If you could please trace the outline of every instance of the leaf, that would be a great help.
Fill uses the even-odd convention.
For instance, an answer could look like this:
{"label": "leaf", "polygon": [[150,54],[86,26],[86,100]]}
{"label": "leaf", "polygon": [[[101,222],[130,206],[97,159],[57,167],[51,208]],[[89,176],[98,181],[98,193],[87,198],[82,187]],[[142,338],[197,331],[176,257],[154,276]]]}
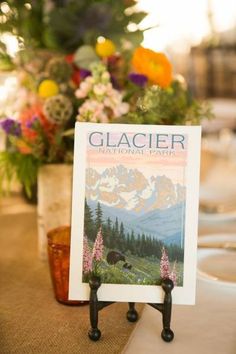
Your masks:
{"label": "leaf", "polygon": [[70,129],[69,129],[63,132],[62,135],[63,136],[72,137],[73,139],[74,135],[74,128]]}
{"label": "leaf", "polygon": [[12,181],[17,178],[25,188],[26,192],[29,197],[31,196],[31,190],[37,181],[37,175],[40,164],[39,160],[35,159],[33,155],[23,155],[18,152],[13,152],[5,151],[0,153],[0,190],[2,193],[4,183],[7,183],[7,187],[9,188]]}
{"label": "leaf", "polygon": [[145,12],[136,12],[132,14],[133,15],[128,16],[130,22],[132,22],[138,24],[147,16],[147,13]]}

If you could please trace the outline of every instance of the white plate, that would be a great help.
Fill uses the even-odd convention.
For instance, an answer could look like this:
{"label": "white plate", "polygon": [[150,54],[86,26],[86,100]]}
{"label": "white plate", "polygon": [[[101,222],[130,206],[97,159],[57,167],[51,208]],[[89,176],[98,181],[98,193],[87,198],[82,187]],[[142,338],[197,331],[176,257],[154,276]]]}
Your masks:
{"label": "white plate", "polygon": [[[216,187],[209,187],[201,186],[200,191],[200,199],[199,216],[199,220],[209,222],[214,221],[228,221],[236,219],[236,200],[235,187],[231,191],[226,182],[226,186],[224,190]],[[201,205],[206,207],[201,210]],[[215,213],[214,210],[219,210]]]}
{"label": "white plate", "polygon": [[[198,277],[207,281],[212,282],[216,284],[227,286],[231,286],[236,287],[236,250],[229,250],[209,248],[210,249],[198,248]],[[217,234],[215,235],[203,236],[199,237],[199,242],[203,243],[228,242],[236,242],[236,235],[232,234]]]}
{"label": "white plate", "polygon": [[[201,173],[200,196],[199,221],[227,221],[236,219],[236,159],[235,162],[227,158],[223,158],[217,155],[216,151],[214,150],[215,154],[209,154],[209,150],[203,150],[202,155]],[[206,207],[201,209],[201,205]]]}
{"label": "white plate", "polygon": [[204,213],[200,211],[199,214],[199,221],[202,222],[222,222],[227,221],[236,220],[236,210],[231,212],[211,213]]}

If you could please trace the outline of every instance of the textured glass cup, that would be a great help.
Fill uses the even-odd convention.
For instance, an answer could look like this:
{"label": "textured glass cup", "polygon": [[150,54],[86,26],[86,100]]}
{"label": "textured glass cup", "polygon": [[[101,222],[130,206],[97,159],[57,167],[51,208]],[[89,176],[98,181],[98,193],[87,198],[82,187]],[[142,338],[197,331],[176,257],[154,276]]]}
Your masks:
{"label": "textured glass cup", "polygon": [[76,301],[68,300],[69,274],[70,243],[70,226],[63,226],[55,229],[51,230],[47,233],[48,243],[48,257],[50,269],[51,277],[53,285],[56,300],[61,303],[69,305],[83,305],[89,303],[85,301]]}

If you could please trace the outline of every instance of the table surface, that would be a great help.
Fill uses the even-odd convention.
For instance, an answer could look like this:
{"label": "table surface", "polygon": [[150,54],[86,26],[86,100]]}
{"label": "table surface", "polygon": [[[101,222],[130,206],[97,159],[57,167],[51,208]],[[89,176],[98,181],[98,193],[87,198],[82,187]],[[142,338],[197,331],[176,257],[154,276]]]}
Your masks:
{"label": "table surface", "polygon": [[[126,321],[126,315],[128,308],[128,303],[116,303],[104,309],[99,315],[99,326],[103,335],[100,341],[95,343],[89,339],[87,334],[90,327],[88,306],[73,307],[60,304],[55,300],[50,277],[48,262],[40,260],[37,254],[37,222],[36,207],[22,203],[22,198],[16,196],[13,200],[9,198],[4,201],[0,200],[0,248],[1,252],[0,263],[0,354],[30,354],[34,353],[57,354],[65,353],[76,354],[102,354],[107,353],[120,354],[125,346],[136,324]],[[141,315],[143,304],[137,304],[137,310]]]}
{"label": "table surface", "polygon": [[[174,342],[168,343],[163,342],[160,336],[162,325],[160,314],[148,305],[145,306],[142,316],[127,345],[122,354],[152,354],[156,353],[175,354],[236,354],[236,286],[223,286],[218,283],[209,282],[205,280],[197,279],[196,300],[196,306],[184,306],[174,305],[172,315],[171,327],[175,334]],[[235,176],[236,170],[236,166],[222,156],[219,157],[212,153],[202,154],[201,175],[201,186],[206,186],[210,188],[216,186],[221,190],[230,192],[232,196],[236,196],[236,181]],[[205,235],[224,234],[228,233],[236,235],[236,220],[232,220],[227,222],[199,222],[199,238]],[[221,177],[224,172],[224,178]],[[214,192],[218,189],[215,187]]]}
{"label": "table surface", "polygon": [[[152,354],[156,353],[175,354],[236,354],[236,287],[224,287],[216,283],[211,283],[205,280],[197,279],[196,306],[183,306],[173,305],[172,320],[171,326],[175,334],[174,342],[168,343],[163,342],[160,336],[162,322],[161,321],[160,314],[152,308],[146,305],[141,318],[126,347],[123,354]],[[227,160],[224,156],[219,157],[211,153],[207,154],[202,154],[201,169],[201,185],[211,187],[216,185],[225,191],[231,191],[232,196],[236,195],[236,181],[235,177],[236,165]],[[225,222],[203,222],[199,223],[199,238],[204,235],[223,234],[228,233],[236,235],[236,220]],[[224,178],[221,177],[224,172]]]}
{"label": "table surface", "polygon": [[[152,354],[156,353],[175,354],[236,354],[236,286],[223,286],[218,283],[209,282],[205,280],[197,279],[196,300],[196,306],[182,306],[174,305],[173,308],[171,326],[175,334],[174,342],[168,343],[163,342],[160,336],[162,322],[159,313],[147,305],[145,307],[142,316],[125,349],[123,354]],[[235,176],[236,170],[236,166],[222,156],[218,157],[213,153],[205,153],[202,154],[201,169],[201,186],[206,186],[210,188],[216,186],[220,189],[231,193],[232,197],[236,195],[236,181]],[[205,235],[224,234],[228,233],[236,235],[236,220],[232,220],[227,222],[199,222],[199,238]],[[227,172],[222,179],[222,171],[227,171]],[[218,189],[215,187],[214,192]]]}
{"label": "table surface", "polygon": [[[198,279],[197,284],[196,306],[186,306],[174,305],[173,308],[171,326],[175,334],[174,342],[168,343],[163,342],[160,336],[162,328],[162,321],[160,313],[149,306],[145,305],[142,315],[125,348],[122,352],[124,354],[150,354],[154,353],[177,354],[236,354],[236,287],[225,287],[202,280]],[[32,225],[35,225],[35,207],[23,203],[21,198],[16,198],[13,206],[11,198],[5,200],[5,203],[0,203],[0,210],[1,218],[9,218],[11,214],[32,214]],[[44,333],[43,329],[53,320],[48,318],[50,315],[43,306],[41,310],[37,308],[37,314],[41,314],[39,324],[41,331],[38,338],[27,338],[32,341],[35,346],[33,351],[27,351],[27,348],[19,347],[3,353],[38,353],[39,341],[45,342],[45,338],[40,338],[40,334]],[[236,221],[224,223],[203,223],[199,225],[199,238],[202,235],[226,232],[236,234]],[[14,341],[14,331],[25,335],[23,330],[27,324],[22,324],[19,317],[19,323],[13,323],[13,319],[5,323],[12,332]],[[57,317],[54,322],[61,319],[67,319],[67,311],[73,312],[73,309],[59,310],[60,304],[56,310]],[[63,334],[58,332],[51,339],[50,346],[47,353],[53,353],[55,346],[58,342],[56,338]],[[25,249],[25,255],[15,245],[11,245],[15,247],[14,254],[24,258],[30,250]],[[67,337],[74,341],[74,334],[66,326],[63,330],[67,332]],[[21,302],[16,299],[16,295],[12,293],[8,296],[18,307]],[[65,349],[57,347],[57,353],[67,353]],[[23,234],[26,230],[24,225],[20,226],[19,233]],[[24,280],[29,277],[25,263],[25,269]],[[91,353],[100,353],[98,345]],[[32,289],[38,289],[32,278]],[[36,308],[32,300],[30,304],[32,310]],[[39,273],[40,266],[37,266],[34,272]],[[42,295],[42,288],[39,293],[46,298],[50,294]],[[51,300],[51,306],[56,306],[55,301]],[[74,347],[73,353],[80,352]],[[108,353],[115,354],[113,350],[107,352]],[[43,276],[39,283],[43,284]],[[50,328],[51,334],[53,333],[53,328]],[[17,216],[19,221],[20,215]]]}
{"label": "table surface", "polygon": [[[175,354],[236,354],[236,286],[224,286],[201,279],[197,279],[196,305],[190,306],[174,305],[172,315],[171,327],[175,334],[174,340],[170,343],[166,343],[161,339],[160,334],[162,327],[160,314],[148,305],[145,306],[142,316],[127,345],[122,354],[152,354],[156,353]],[[221,222],[207,223],[200,223],[199,228],[199,237],[210,234],[229,233],[236,235],[236,221],[233,221],[225,223]]]}

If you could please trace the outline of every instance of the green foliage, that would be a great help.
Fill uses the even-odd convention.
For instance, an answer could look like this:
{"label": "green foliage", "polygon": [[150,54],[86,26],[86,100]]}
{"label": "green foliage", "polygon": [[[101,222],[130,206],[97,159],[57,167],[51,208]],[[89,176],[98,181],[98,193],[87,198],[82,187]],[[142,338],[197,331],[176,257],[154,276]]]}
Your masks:
{"label": "green foliage", "polygon": [[24,155],[18,152],[13,152],[5,151],[0,153],[0,192],[3,188],[3,183],[6,181],[8,185],[16,178],[21,182],[25,189],[27,195],[30,197],[32,188],[37,181],[37,174],[39,166],[39,161],[31,155]]}
{"label": "green foliage", "polygon": [[59,47],[62,46],[68,51],[73,51],[81,45],[84,44],[94,44],[98,36],[108,37],[116,43],[120,43],[121,38],[131,41],[134,45],[139,44],[142,40],[142,31],[138,30],[134,32],[128,32],[127,27],[130,22],[137,24],[146,16],[146,13],[141,12],[125,11],[131,6],[135,4],[134,2],[107,0],[79,0],[81,1],[73,0],[69,1],[54,1],[56,5],[49,14],[49,20],[48,25]]}
{"label": "green foliage", "polygon": [[[127,284],[150,285],[161,285],[160,268],[160,258],[156,257],[140,257],[136,255],[132,255],[130,252],[126,252],[126,262],[132,265],[132,269],[124,269],[124,262],[120,261],[114,265],[109,265],[106,260],[106,256],[110,249],[105,247],[104,254],[104,258],[99,262],[99,266],[97,268],[97,275],[101,276],[102,283],[115,284]],[[178,262],[176,265],[176,271],[178,276],[177,281],[178,286],[181,286],[183,283],[183,262]],[[88,275],[83,275],[83,281],[88,283],[89,279]],[[170,265],[171,269],[173,266],[173,262]]]}
{"label": "green foliage", "polygon": [[46,30],[44,22],[44,11],[45,1],[43,0],[36,1],[32,0],[27,1],[21,0],[7,0],[3,2],[9,6],[9,11],[4,11],[3,13],[3,8],[0,7],[0,16],[5,19],[1,24],[1,28],[2,32],[8,32],[16,35],[18,39],[21,45],[23,40],[26,46],[41,47],[41,48],[45,46],[44,39],[44,34]]}
{"label": "green foliage", "polygon": [[[31,145],[27,144],[32,152],[25,154],[21,152],[17,149],[17,142],[21,142],[20,138],[10,135],[8,136],[7,145],[7,150],[0,153],[0,191],[3,190],[4,183],[7,191],[9,189],[11,182],[15,179],[19,181],[23,186],[28,197],[32,196],[32,190],[35,186],[37,182],[37,176],[38,170],[41,165],[46,163],[71,162],[72,158],[69,153],[65,154],[67,140],[58,131],[54,138],[54,142],[51,144],[40,126],[35,129],[39,134],[33,143]],[[37,121],[34,125],[38,125]]]}
{"label": "green foliage", "polygon": [[[149,235],[141,234],[143,235],[137,234],[133,231],[130,233],[126,231],[122,222],[121,223],[117,217],[114,223],[108,218],[105,222],[103,219],[104,214],[101,205],[98,201],[94,217],[86,199],[85,201],[84,228],[87,236],[91,243],[94,241],[96,236],[97,230],[102,226],[103,239],[104,245],[109,249],[114,249],[118,250],[126,255],[140,257],[156,258],[160,259],[164,243],[156,238]],[[173,244],[165,247],[167,251],[170,261],[175,262],[173,261],[183,262],[184,250],[177,245]]]}
{"label": "green foliage", "polygon": [[95,233],[93,221],[93,214],[90,208],[87,203],[86,198],[85,200],[85,205],[84,218],[85,222],[84,223],[84,231],[86,235],[90,235],[90,240],[91,238],[94,242],[96,234]]}
{"label": "green foliage", "polygon": [[123,117],[121,121],[125,123],[142,124],[152,124],[175,125],[198,125],[203,118],[212,118],[211,107],[206,103],[201,103],[195,100],[187,89],[178,81],[173,81],[170,87],[166,89],[163,89],[158,86],[152,86],[144,91],[142,96],[138,99],[137,106],[137,110],[129,113]]}
{"label": "green foliage", "polygon": [[9,32],[17,36],[21,47],[30,48],[41,48],[54,49],[69,52],[74,51],[80,46],[84,44],[94,44],[98,36],[110,37],[116,44],[125,39],[135,44],[139,44],[142,40],[142,31],[138,30],[132,32],[128,32],[127,27],[129,23],[133,23],[138,24],[147,14],[132,8],[136,2],[123,0],[119,1],[109,0],[51,0],[50,7],[46,0],[28,0],[27,2],[22,0],[6,0],[5,3],[9,6],[9,11],[3,11],[0,6],[0,17],[5,20],[1,20],[1,28],[2,32]]}
{"label": "green foliage", "polygon": [[11,58],[6,52],[6,45],[0,41],[0,70],[3,71],[13,70],[14,69],[14,65]]}
{"label": "green foliage", "polygon": [[103,214],[102,209],[100,204],[98,201],[97,206],[97,207],[95,211],[96,218],[95,219],[95,229],[98,230],[99,230],[99,229],[102,225],[102,216]]}

